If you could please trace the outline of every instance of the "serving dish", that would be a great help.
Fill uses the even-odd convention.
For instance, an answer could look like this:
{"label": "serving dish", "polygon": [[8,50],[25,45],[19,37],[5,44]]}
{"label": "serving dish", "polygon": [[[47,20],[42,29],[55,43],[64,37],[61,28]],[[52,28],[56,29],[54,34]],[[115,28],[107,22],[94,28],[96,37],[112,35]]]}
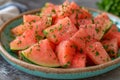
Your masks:
{"label": "serving dish", "polygon": [[[17,55],[12,52],[9,47],[9,42],[14,39],[13,38],[10,32],[10,29],[20,24],[21,22],[22,24],[22,16],[25,14],[34,14],[39,12],[41,10],[39,9],[35,9],[37,10],[33,10],[22,14],[18,16],[13,19],[10,20],[3,25],[1,26],[0,31],[0,48],[1,54],[5,60],[9,63],[14,67],[20,70],[29,74],[31,74],[37,76],[48,78],[57,79],[76,79],[80,78],[78,79],[85,78],[95,76],[105,73],[114,69],[120,66],[120,58],[117,58],[111,61],[104,64],[99,65],[85,68],[71,69],[54,68],[50,68],[39,66],[32,64],[30,64],[21,60],[18,59]],[[107,13],[110,18],[118,27],[120,30],[120,19],[117,17],[111,14]],[[99,15],[97,14],[101,13],[103,12],[98,10],[92,9],[88,9],[92,14],[94,16]]]}

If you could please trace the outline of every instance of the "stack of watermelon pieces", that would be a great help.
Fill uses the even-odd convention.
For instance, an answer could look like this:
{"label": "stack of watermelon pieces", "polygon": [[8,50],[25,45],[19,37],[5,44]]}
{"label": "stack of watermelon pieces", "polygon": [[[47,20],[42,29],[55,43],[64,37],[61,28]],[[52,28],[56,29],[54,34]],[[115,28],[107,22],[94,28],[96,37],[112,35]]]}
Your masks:
{"label": "stack of watermelon pieces", "polygon": [[24,15],[23,18],[23,24],[21,24],[12,29],[11,30],[12,34],[16,36],[14,40],[10,42],[10,49],[13,50],[17,50],[18,53],[20,57],[24,60],[37,65],[48,67],[77,68],[83,68],[89,66],[97,65],[105,63],[112,60],[112,58],[117,58],[118,56],[118,49],[120,46],[120,34],[115,24],[113,24],[111,20],[109,18],[106,13],[99,14],[98,16],[94,17],[92,15],[88,10],[84,8],[77,5],[76,3],[72,2],[65,1],[63,4],[59,5],[55,5],[51,3],[47,3],[44,8],[43,7],[40,14],[32,14]]}

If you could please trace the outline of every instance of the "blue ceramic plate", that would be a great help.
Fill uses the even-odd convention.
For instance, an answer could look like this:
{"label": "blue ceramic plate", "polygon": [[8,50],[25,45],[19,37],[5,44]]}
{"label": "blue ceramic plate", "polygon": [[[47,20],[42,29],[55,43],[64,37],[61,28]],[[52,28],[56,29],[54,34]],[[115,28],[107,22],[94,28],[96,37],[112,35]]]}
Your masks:
{"label": "blue ceramic plate", "polygon": [[[70,69],[50,68],[39,66],[22,61],[18,59],[17,55],[15,55],[15,53],[10,50],[9,46],[9,42],[14,39],[12,37],[12,36],[10,32],[11,28],[12,28],[22,23],[22,16],[23,14],[21,14],[21,15],[7,22],[1,27],[0,32],[0,46],[1,54],[7,62],[11,64],[11,65],[24,72],[37,76],[46,77],[44,78],[60,79],[77,79],[90,77],[102,74],[112,70],[120,66],[120,58],[118,58],[104,64],[99,65],[90,67],[74,69]],[[117,17],[113,15],[108,13],[109,16],[114,23],[117,24],[118,28],[120,28],[120,19]],[[98,14],[102,12],[100,11],[92,9],[89,9],[90,11],[93,15],[94,16],[98,15]],[[25,13],[24,14],[32,14],[36,13],[40,11],[40,9],[39,9]]]}

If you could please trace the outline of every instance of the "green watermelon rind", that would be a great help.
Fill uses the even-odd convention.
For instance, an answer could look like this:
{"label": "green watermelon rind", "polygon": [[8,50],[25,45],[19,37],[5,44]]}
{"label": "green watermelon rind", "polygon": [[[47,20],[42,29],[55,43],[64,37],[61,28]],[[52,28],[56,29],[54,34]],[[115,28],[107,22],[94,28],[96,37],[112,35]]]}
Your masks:
{"label": "green watermelon rind", "polygon": [[24,50],[30,47],[28,46],[27,46],[23,48],[14,48],[10,47],[11,50],[14,51],[20,50]]}
{"label": "green watermelon rind", "polygon": [[60,67],[60,65],[48,66],[38,64],[33,61],[32,61],[24,55],[24,52],[21,52],[20,55],[23,60],[24,61],[28,63],[33,64],[40,66],[47,67],[51,67],[55,68]]}
{"label": "green watermelon rind", "polygon": [[21,56],[22,60],[28,63],[29,63],[37,65],[37,64],[31,61],[24,56],[23,53],[20,53],[20,58]]}

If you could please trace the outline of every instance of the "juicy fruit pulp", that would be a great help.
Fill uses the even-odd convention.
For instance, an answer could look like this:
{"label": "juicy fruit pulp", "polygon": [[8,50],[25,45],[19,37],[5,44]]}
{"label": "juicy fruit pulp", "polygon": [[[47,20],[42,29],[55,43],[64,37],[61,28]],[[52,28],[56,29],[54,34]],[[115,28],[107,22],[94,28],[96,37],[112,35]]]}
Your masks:
{"label": "juicy fruit pulp", "polygon": [[46,39],[45,40],[41,40],[40,42],[33,45],[29,48],[25,50],[24,50],[20,53],[26,58],[32,62],[39,65],[43,66],[52,67],[56,67],[60,66],[56,55],[52,49],[52,48],[49,41]]}
{"label": "juicy fruit pulp", "polygon": [[109,17],[108,17],[106,13],[104,13],[100,14],[95,17],[93,17],[91,13],[86,9],[80,6],[73,2],[71,2],[65,1],[63,4],[59,5],[55,5],[51,3],[47,3],[44,8],[42,8],[41,12],[36,14],[23,15],[23,24],[21,24],[11,30],[11,31],[16,38],[12,41],[10,42],[10,46],[11,50],[17,50],[20,54],[23,60],[28,61],[28,62],[42,66],[48,67],[52,67],[73,68],[84,68],[84,67],[96,65],[105,63],[112,60],[110,59],[113,58],[117,58],[118,56],[118,49],[120,46],[120,34],[115,24],[113,24]]}

